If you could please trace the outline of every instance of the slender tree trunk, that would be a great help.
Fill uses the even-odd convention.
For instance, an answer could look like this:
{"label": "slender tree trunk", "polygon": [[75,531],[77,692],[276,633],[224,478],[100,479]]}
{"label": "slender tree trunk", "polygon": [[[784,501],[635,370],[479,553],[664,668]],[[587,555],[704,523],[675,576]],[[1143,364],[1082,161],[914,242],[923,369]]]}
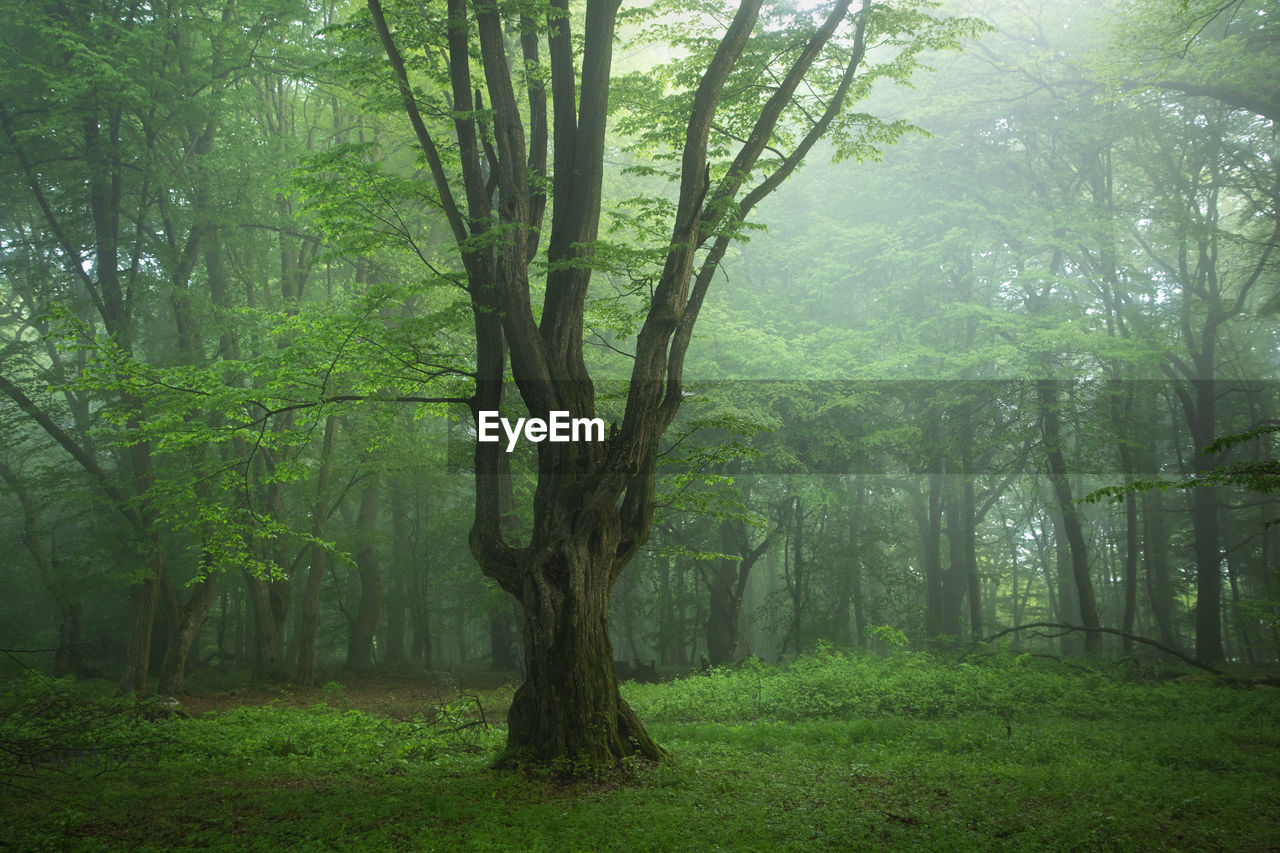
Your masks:
{"label": "slender tree trunk", "polygon": [[1216,488],[1198,488],[1191,491],[1191,510],[1196,566],[1196,588],[1197,596],[1195,608],[1196,642],[1196,657],[1203,662],[1213,664],[1224,659],[1220,613],[1222,578],[1217,499]]}
{"label": "slender tree trunk", "polygon": [[926,584],[926,612],[925,625],[927,637],[934,638],[945,632],[943,573],[941,561],[942,512],[942,474],[938,471],[929,475],[927,481],[927,510],[920,520],[923,545],[923,559]]}
{"label": "slender tree trunk", "polygon": [[965,593],[968,585],[966,573],[963,508],[960,493],[960,477],[956,474],[953,466],[949,466],[949,471],[945,481],[944,504],[948,550],[948,563],[943,575],[942,627],[941,634],[954,640],[960,640],[963,632],[961,618]]}
{"label": "slender tree trunk", "polygon": [[659,618],[658,644],[659,658],[663,664],[670,665],[676,663],[676,656],[673,649],[676,633],[676,623],[674,598],[671,579],[671,558],[664,553],[658,559],[658,573],[659,583],[658,596]]}
{"label": "slender tree trunk", "polygon": [[789,586],[793,605],[790,636],[794,643],[794,649],[796,656],[804,652],[803,631],[803,624],[808,596],[808,569],[804,547],[804,514],[802,498],[798,495],[793,497],[793,525],[792,542],[794,561],[791,569]]}
{"label": "slender tree trunk", "polygon": [[[736,595],[738,561],[729,557],[720,557],[713,561],[710,571],[709,596],[706,635],[707,656],[711,665],[717,666],[731,662],[735,652],[738,615],[741,604]],[[721,553],[730,553],[722,535]],[[724,520],[722,527],[729,522]]]}
{"label": "slender tree trunk", "polygon": [[1012,527],[1006,522],[1004,528],[1010,551],[1011,567],[1011,584],[1012,590],[1011,607],[1012,625],[1021,625],[1021,611],[1019,599],[1019,545]]}
{"label": "slender tree trunk", "polygon": [[323,537],[326,520],[330,512],[330,491],[335,458],[334,451],[339,423],[338,415],[329,415],[326,419],[320,454],[319,468],[317,474],[316,497],[311,520],[311,535],[314,541],[309,547],[310,562],[303,591],[303,598],[297,634],[297,671],[295,683],[301,686],[314,686],[316,675],[316,646],[320,617],[320,595],[327,566],[328,552],[319,542]]}
{"label": "slender tree trunk", "polygon": [[380,498],[380,476],[374,474],[370,476],[361,501],[357,525],[361,542],[354,555],[360,584],[360,596],[356,614],[351,626],[346,663],[347,671],[359,674],[371,671],[374,663],[374,636],[377,628],[382,594],[382,580],[377,551],[377,527]]}
{"label": "slender tree trunk", "polygon": [[[1122,630],[1130,634],[1134,632],[1137,613],[1138,563],[1139,553],[1139,538],[1138,505],[1135,495],[1131,494],[1125,496],[1125,550],[1124,573],[1124,605],[1122,623]],[[1124,641],[1124,650],[1129,653],[1132,649],[1132,640],[1126,637]]]}
{"label": "slender tree trunk", "polygon": [[678,666],[685,666],[689,662],[687,642],[687,618],[686,573],[684,561],[677,558],[673,564],[675,582],[673,590],[672,611],[673,616],[672,657],[672,663]]}
{"label": "slender tree trunk", "polygon": [[[1085,542],[1080,518],[1072,497],[1065,458],[1063,454],[1056,384],[1051,380],[1042,380],[1037,383],[1042,428],[1050,479],[1058,506],[1064,536],[1070,552],[1070,568],[1082,626],[1088,628],[1100,627],[1100,623],[1090,576]],[[1084,653],[1093,655],[1101,652],[1101,634],[1095,631],[1087,631],[1084,643]]]}
{"label": "slender tree trunk", "polygon": [[965,575],[968,581],[969,625],[971,638],[983,637],[983,614],[981,588],[981,581],[978,571],[977,552],[977,524],[973,476],[966,472],[963,492],[964,498],[961,514],[963,545],[962,554]]}
{"label": "slender tree trunk", "polygon": [[[1071,553],[1061,513],[1055,507],[1050,511],[1054,530],[1054,561],[1058,607],[1062,620],[1068,622],[1073,621],[1078,610],[1077,589],[1072,579],[1071,560]],[[1059,638],[1060,653],[1076,655],[1083,654],[1085,650],[1083,639],[1072,633]]]}
{"label": "slender tree trunk", "polygon": [[81,636],[83,609],[80,601],[60,601],[57,608],[58,644],[55,654],[53,671],[54,677],[73,676],[78,678],[88,676],[89,672],[81,657]]}
{"label": "slender tree trunk", "polygon": [[1146,568],[1149,603],[1161,642],[1172,647],[1179,646],[1174,628],[1174,598],[1168,559],[1168,541],[1163,496],[1159,490],[1145,492],[1141,497],[1143,529],[1143,549]]}
{"label": "slender tree trunk", "polygon": [[[1229,555],[1227,559],[1227,571],[1231,600],[1227,614],[1230,618],[1228,624],[1235,624],[1243,648],[1246,661],[1251,664],[1255,663],[1254,641],[1249,628],[1248,622],[1240,611],[1241,597],[1239,575],[1237,568],[1237,560]],[[1224,622],[1228,621],[1224,615]]]}
{"label": "slender tree trunk", "polygon": [[147,535],[147,541],[142,544],[142,555],[144,563],[148,568],[148,577],[132,587],[130,594],[132,617],[125,667],[121,683],[123,692],[141,695],[146,694],[151,652],[151,643],[159,595],[159,589],[164,570],[160,554],[161,548],[158,535]]}
{"label": "slender tree trunk", "polygon": [[409,607],[407,575],[412,571],[413,555],[413,543],[409,533],[408,483],[398,477],[394,482],[390,495],[392,530],[392,541],[391,545],[392,561],[390,572],[392,591],[388,601],[386,618],[387,630],[385,663],[392,667],[403,667],[407,662],[405,638],[406,628],[406,617]]}

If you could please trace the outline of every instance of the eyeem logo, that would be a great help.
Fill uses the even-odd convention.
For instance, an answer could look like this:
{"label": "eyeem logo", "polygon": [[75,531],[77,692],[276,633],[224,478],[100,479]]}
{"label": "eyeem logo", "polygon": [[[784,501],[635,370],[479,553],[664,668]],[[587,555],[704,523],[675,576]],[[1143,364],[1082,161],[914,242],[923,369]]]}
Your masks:
{"label": "eyeem logo", "polygon": [[499,424],[507,438],[507,452],[512,452],[522,432],[525,440],[537,443],[544,441],[559,442],[575,442],[582,441],[601,442],[605,440],[605,424],[602,418],[570,418],[568,411],[550,411],[548,419],[534,418],[518,418],[513,425],[497,411],[483,410],[479,412],[477,437],[479,442],[498,442],[502,440],[497,431]]}

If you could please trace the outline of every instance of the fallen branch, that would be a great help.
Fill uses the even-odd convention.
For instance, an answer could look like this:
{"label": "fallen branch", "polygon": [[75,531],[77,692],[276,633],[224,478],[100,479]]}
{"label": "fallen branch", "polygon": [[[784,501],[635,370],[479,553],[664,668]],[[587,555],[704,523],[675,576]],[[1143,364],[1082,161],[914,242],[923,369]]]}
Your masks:
{"label": "fallen branch", "polygon": [[1033,622],[1002,630],[979,641],[989,643],[1009,634],[1024,630],[1041,628],[1056,629],[1066,634],[1076,631],[1111,634],[1136,642],[1151,646],[1190,665],[1219,676],[1226,675],[1223,671],[1202,662],[1176,649],[1157,641],[1117,629],[1102,627],[1090,627],[1048,622]]}

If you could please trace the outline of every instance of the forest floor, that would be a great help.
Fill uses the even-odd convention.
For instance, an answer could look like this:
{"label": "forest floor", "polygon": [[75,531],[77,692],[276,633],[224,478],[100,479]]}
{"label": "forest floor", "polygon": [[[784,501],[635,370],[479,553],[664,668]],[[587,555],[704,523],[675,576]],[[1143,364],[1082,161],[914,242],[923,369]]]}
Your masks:
{"label": "forest floor", "polygon": [[1081,667],[1006,652],[964,662],[901,651],[888,658],[823,650],[782,667],[752,664],[656,685],[624,684],[624,694],[671,756],[668,761],[568,783],[559,776],[488,769],[502,744],[510,685],[464,683],[461,692],[399,677],[332,682],[310,689],[195,683],[179,709],[112,698],[95,686],[26,676],[6,684],[0,716],[0,848],[23,850],[930,850],[1280,850],[1280,690],[1198,675],[1175,677],[1149,664],[1110,662]]}

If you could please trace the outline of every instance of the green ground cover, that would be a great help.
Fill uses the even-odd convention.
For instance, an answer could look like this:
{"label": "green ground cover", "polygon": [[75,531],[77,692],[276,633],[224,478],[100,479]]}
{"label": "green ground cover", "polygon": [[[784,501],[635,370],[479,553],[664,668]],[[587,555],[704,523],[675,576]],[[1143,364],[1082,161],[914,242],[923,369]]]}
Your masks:
{"label": "green ground cover", "polygon": [[0,846],[34,850],[966,850],[1268,850],[1280,846],[1280,700],[1277,690],[1194,676],[1172,681],[1119,663],[1081,669],[1010,653],[964,663],[900,651],[890,658],[822,651],[784,667],[749,665],[658,685],[627,685],[623,690],[672,757],[666,764],[580,780],[488,770],[505,734],[491,719],[511,690],[419,700],[366,710],[334,683],[310,706],[285,700],[188,716],[91,695],[90,688],[30,677],[9,683],[0,731],[5,757]]}

